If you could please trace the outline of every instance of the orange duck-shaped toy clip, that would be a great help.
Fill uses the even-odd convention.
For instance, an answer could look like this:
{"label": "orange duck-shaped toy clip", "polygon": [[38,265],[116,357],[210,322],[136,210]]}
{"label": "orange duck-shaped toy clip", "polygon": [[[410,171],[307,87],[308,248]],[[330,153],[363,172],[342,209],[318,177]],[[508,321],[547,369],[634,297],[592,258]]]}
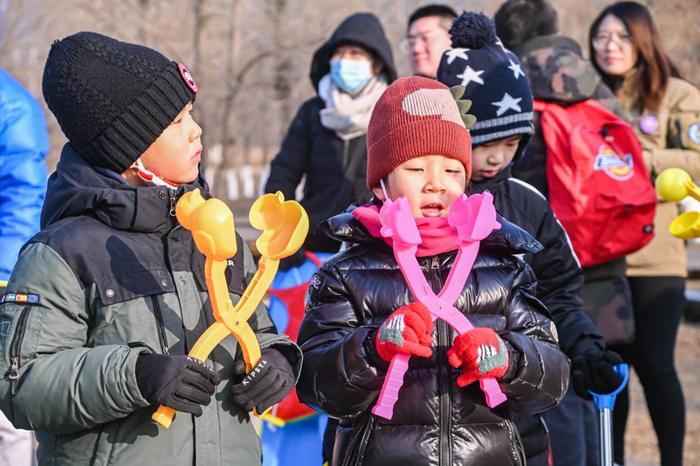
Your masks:
{"label": "orange duck-shaped toy clip", "polygon": [[[280,260],[293,254],[302,246],[309,228],[308,216],[300,204],[294,201],[285,201],[282,193],[266,194],[255,201],[250,210],[249,217],[251,226],[263,232],[256,241],[256,246],[261,256],[256,273],[237,304],[233,307],[224,273],[228,259],[236,255],[237,249],[233,214],[225,203],[217,199],[204,200],[198,189],[182,195],[176,206],[176,216],[181,225],[192,233],[196,247],[206,258],[205,274],[215,322],[201,335],[188,355],[204,362],[215,347],[230,334],[236,338],[241,348],[246,365],[246,370],[250,371],[260,359],[261,352],[255,333],[247,322],[262,300],[278,269]],[[151,418],[165,429],[170,427],[176,410],[162,404]]]}

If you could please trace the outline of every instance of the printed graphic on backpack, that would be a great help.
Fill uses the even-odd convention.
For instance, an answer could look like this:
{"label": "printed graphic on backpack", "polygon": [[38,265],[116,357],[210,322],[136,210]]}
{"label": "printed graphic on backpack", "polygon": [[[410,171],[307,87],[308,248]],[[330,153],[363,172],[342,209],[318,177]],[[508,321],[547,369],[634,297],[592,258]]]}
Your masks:
{"label": "printed graphic on backpack", "polygon": [[541,112],[541,126],[547,149],[547,180],[549,188],[549,200],[553,210],[569,236],[582,266],[588,267],[607,262],[639,250],[652,239],[656,197],[643,157],[641,146],[631,126],[591,99],[565,107],[536,100],[534,110]]}

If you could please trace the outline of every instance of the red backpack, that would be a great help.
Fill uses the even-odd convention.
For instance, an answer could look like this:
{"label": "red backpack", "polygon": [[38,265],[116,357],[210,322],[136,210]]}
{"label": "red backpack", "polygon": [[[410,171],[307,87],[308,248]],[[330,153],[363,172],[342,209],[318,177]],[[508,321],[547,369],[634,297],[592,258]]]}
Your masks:
{"label": "red backpack", "polygon": [[535,100],[534,110],[541,112],[541,129],[547,148],[547,162],[546,169],[550,205],[569,236],[575,251],[583,267],[594,266],[639,250],[652,239],[656,196],[643,159],[641,146],[631,126],[598,103],[589,99],[566,107]]}

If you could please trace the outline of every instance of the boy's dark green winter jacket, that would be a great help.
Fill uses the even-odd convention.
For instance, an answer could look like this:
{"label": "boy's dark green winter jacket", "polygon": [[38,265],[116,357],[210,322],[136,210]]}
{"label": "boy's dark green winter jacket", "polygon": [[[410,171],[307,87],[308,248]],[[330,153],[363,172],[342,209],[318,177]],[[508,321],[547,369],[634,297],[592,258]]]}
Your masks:
{"label": "boy's dark green winter jacket", "polygon": [[[211,355],[209,363],[222,379],[212,400],[199,418],[179,412],[169,430],[161,429],[149,419],[155,408],[142,397],[135,376],[135,363],[140,352],[185,354],[213,319],[204,276],[204,257],[196,250],[190,233],[179,225],[173,214],[175,198],[166,187],[134,188],[123,183],[116,174],[96,171],[79,157],[69,144],[65,146],[57,171],[51,176],[42,218],[42,231],[24,246],[7,288],[4,304],[0,305],[0,408],[17,428],[37,430],[39,464],[64,465],[125,465],[148,464],[189,465],[253,465],[261,462],[260,443],[247,414],[234,402],[231,391],[233,359],[240,356],[235,338],[227,336]],[[274,346],[286,355],[298,373],[301,361],[299,349],[285,337],[278,335],[263,305],[250,320],[262,348]],[[227,276],[232,299],[236,303],[255,269],[250,252],[239,238],[239,253],[229,261]],[[177,195],[194,187],[179,188]]]}

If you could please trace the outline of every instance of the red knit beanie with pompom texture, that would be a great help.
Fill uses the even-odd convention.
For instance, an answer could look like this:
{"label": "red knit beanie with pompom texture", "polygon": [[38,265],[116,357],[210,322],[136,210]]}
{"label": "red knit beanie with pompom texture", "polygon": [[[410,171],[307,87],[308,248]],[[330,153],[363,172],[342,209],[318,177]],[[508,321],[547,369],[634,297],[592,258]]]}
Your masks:
{"label": "red knit beanie with pompom texture", "polygon": [[400,164],[414,158],[431,155],[440,155],[460,161],[465,168],[467,180],[471,174],[471,137],[461,118],[459,109],[448,87],[434,80],[427,78],[415,76],[398,79],[387,88],[376,104],[372,113],[367,134],[367,185],[371,189],[379,185],[380,180],[386,176]]}

